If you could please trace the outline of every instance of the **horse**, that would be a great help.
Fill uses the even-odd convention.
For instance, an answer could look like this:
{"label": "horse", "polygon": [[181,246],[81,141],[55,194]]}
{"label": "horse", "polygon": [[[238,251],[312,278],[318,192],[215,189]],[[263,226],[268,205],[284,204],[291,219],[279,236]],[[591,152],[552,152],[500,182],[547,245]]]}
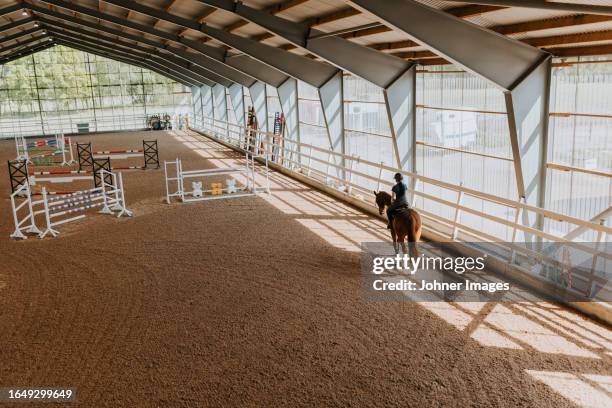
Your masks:
{"label": "horse", "polygon": [[[404,254],[409,254],[404,239],[407,239],[411,257],[418,257],[419,255],[417,247],[417,243],[420,239],[422,226],[420,216],[416,210],[409,208],[397,209],[392,221],[391,235],[395,252],[398,255],[400,244]],[[378,192],[374,191],[375,196],[380,215],[382,215],[387,207],[391,205],[392,201],[391,195],[383,191]]]}

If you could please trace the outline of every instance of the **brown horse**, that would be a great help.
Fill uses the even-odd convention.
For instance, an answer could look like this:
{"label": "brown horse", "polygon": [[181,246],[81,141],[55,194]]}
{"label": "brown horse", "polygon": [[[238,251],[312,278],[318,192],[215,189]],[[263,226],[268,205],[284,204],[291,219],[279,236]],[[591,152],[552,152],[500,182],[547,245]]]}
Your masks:
{"label": "brown horse", "polygon": [[[408,254],[408,250],[404,241],[407,237],[411,257],[418,257],[417,243],[421,235],[421,219],[418,213],[412,209],[407,208],[397,210],[394,216],[391,231],[391,235],[395,252],[398,255],[400,244],[404,254]],[[391,195],[383,191],[378,192],[374,191],[376,199],[376,203],[379,209],[379,214],[382,215],[387,207],[391,205],[392,201]]]}

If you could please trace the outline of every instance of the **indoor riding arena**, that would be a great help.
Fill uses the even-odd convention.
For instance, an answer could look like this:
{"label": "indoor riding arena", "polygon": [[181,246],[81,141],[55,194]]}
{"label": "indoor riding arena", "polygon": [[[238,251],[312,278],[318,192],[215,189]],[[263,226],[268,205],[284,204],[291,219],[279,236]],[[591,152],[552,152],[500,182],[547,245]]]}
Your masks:
{"label": "indoor riding arena", "polygon": [[141,407],[612,407],[612,1],[594,0],[242,0],[82,0],[0,0],[0,402],[0,406]]}

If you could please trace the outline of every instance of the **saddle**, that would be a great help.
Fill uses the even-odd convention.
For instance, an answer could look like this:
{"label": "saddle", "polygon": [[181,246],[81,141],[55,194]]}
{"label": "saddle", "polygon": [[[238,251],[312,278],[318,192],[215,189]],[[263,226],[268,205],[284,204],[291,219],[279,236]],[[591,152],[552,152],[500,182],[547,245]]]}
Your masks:
{"label": "saddle", "polygon": [[400,214],[404,212],[408,212],[410,209],[410,208],[409,204],[403,204],[393,210],[392,213],[394,215]]}

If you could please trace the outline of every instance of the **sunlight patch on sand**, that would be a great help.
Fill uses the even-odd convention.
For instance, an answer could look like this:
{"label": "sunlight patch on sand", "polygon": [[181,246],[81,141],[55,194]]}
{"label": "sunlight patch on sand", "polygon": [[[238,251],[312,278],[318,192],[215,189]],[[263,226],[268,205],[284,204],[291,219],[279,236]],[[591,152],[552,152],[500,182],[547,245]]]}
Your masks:
{"label": "sunlight patch on sand", "polygon": [[532,370],[525,370],[529,375],[535,379],[547,385],[560,395],[578,405],[585,408],[600,408],[612,406],[612,398],[610,394],[612,390],[612,377],[594,374],[574,374],[559,372],[538,371]]}

